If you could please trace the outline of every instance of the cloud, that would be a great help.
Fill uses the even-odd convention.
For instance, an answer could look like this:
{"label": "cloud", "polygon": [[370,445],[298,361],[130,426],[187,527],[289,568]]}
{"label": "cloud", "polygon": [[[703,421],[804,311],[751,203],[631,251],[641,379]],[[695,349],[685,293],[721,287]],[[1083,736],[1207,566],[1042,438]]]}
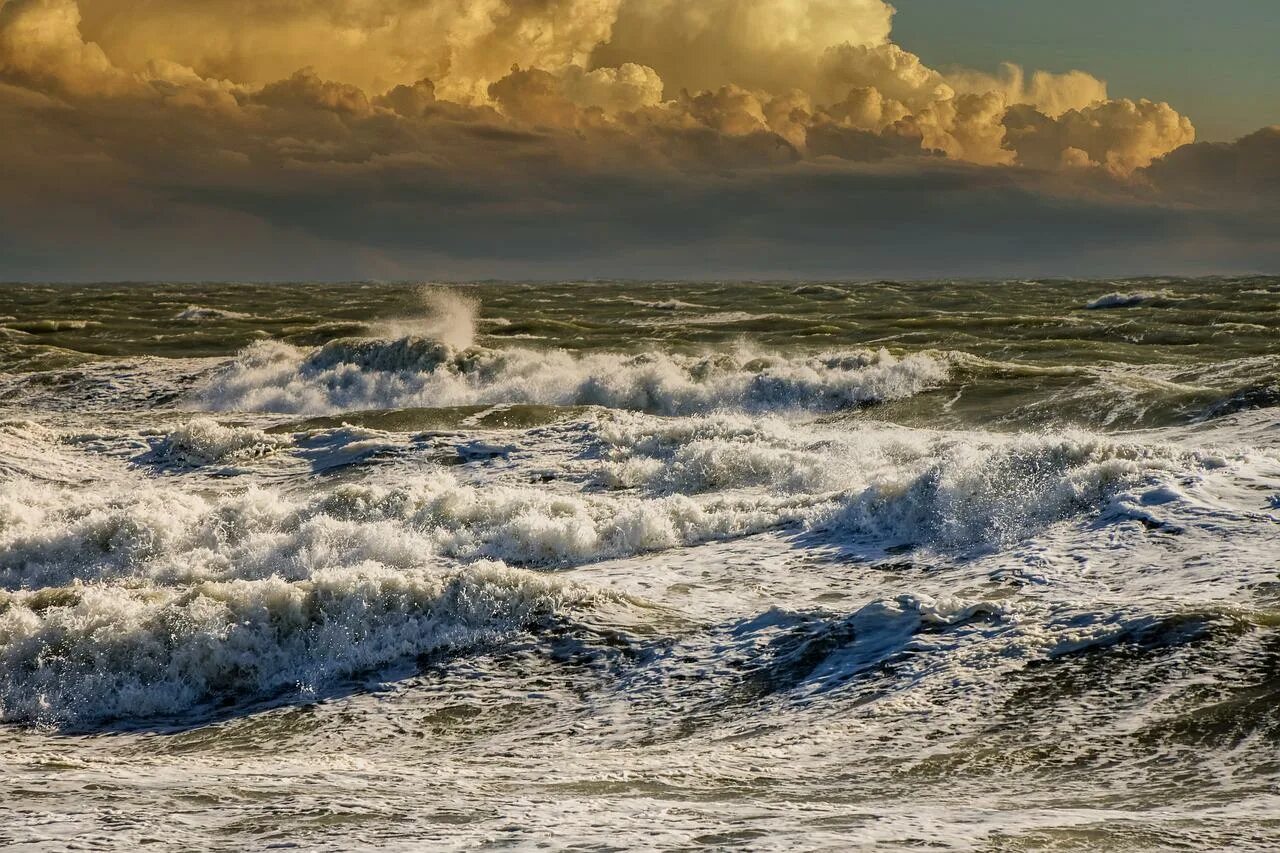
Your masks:
{"label": "cloud", "polygon": [[664,84],[661,78],[655,70],[646,66],[633,63],[624,63],[615,68],[605,67],[588,72],[575,65],[569,66],[562,76],[566,96],[579,107],[598,107],[611,114],[633,111],[646,107],[658,105],[662,100]]}
{"label": "cloud", "polygon": [[1280,126],[1271,126],[1259,130],[1232,143],[1202,143],[1184,146],[1155,162],[1143,174],[1156,185],[1193,201],[1208,202],[1236,202],[1245,198],[1263,206],[1280,207]]}
{"label": "cloud", "polygon": [[1033,107],[1022,105],[1011,108],[1004,117],[1008,143],[1016,153],[1019,162],[1041,168],[1053,168],[1060,165],[1099,165],[1119,174],[1127,174],[1151,164],[1154,160],[1194,141],[1195,131],[1190,121],[1165,104],[1148,101],[1115,100],[1098,102],[1081,109],[1071,109],[1055,118],[1040,112]]}
{"label": "cloud", "polygon": [[1034,71],[1029,79],[1024,69],[1016,64],[1006,62],[1001,65],[997,73],[992,75],[970,70],[956,70],[946,76],[947,81],[957,92],[975,94],[997,92],[1007,104],[1031,106],[1051,117],[1056,118],[1071,110],[1083,110],[1097,103],[1109,100],[1106,83],[1083,71],[1074,70],[1059,74],[1042,71]]}
{"label": "cloud", "polygon": [[431,78],[443,94],[463,100],[479,95],[514,64],[557,69],[584,62],[594,47],[608,38],[621,0],[262,0],[80,0],[84,39],[99,46],[115,65],[136,73],[144,72],[151,61],[162,60],[191,68],[201,76],[257,86],[285,77],[304,67],[313,67],[320,76],[376,91]]}
{"label": "cloud", "polygon": [[[267,254],[333,269],[491,268],[607,271],[607,263],[660,271],[690,265],[807,271],[975,268],[988,253],[1026,252],[1028,229],[1042,232],[1035,255],[1043,264],[1143,257],[1140,247],[1212,232],[1217,243],[1247,187],[1229,196],[1217,188],[1225,175],[1251,175],[1274,197],[1273,131],[1230,147],[1195,145],[1192,123],[1167,104],[1108,98],[1105,83],[1085,73],[937,71],[890,40],[893,9],[879,0],[511,0],[203,0],[0,0],[0,122],[24,130],[0,140],[0,214],[26,241],[22,270],[55,269],[58,239],[81,240],[90,254],[151,236],[206,263],[231,263],[206,248],[225,239]],[[270,240],[245,239],[253,221]],[[56,224],[76,220],[74,238]]]}
{"label": "cloud", "polygon": [[98,45],[84,42],[80,34],[80,10],[74,0],[10,0],[0,5],[0,73],[36,87],[49,87],[87,94],[108,94],[127,88],[128,78],[115,67]]}
{"label": "cloud", "polygon": [[606,66],[629,62],[652,66],[667,84],[669,98],[684,90],[714,90],[729,84],[775,92],[796,88],[813,89],[825,49],[836,44],[883,45],[889,38],[893,9],[881,0],[698,0],[623,0],[609,40],[598,47],[592,56],[596,64]]}
{"label": "cloud", "polygon": [[[828,157],[901,150],[903,139],[919,138],[922,150],[988,166],[1021,162],[1041,168],[1094,164],[1125,174],[1193,139],[1191,123],[1164,104],[1106,100],[1105,84],[1080,71],[1057,75],[1005,65],[994,76],[960,70],[944,75],[889,40],[893,9],[881,0],[709,0],[695,4],[665,0],[324,0],[304,4],[291,0],[156,0],[144,4],[117,0],[8,0],[0,5],[0,74],[37,90],[81,98],[150,98],[158,91],[173,105],[233,109],[252,104],[282,108],[327,105],[339,110],[367,110],[386,103],[402,117],[412,91],[458,107],[494,107],[515,124],[575,129],[608,123],[621,132],[704,131],[734,137],[770,132],[803,156],[811,131]],[[878,146],[832,144],[835,139],[865,139],[865,132],[887,137]],[[727,146],[702,144],[709,154]]]}

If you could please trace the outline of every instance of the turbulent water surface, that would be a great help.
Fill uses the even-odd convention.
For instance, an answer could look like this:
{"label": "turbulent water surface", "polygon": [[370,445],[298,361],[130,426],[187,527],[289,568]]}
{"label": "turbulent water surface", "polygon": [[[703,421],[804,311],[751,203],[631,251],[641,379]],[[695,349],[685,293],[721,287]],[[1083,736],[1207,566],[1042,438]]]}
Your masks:
{"label": "turbulent water surface", "polygon": [[1103,282],[482,284],[446,289],[386,285],[4,286],[0,303],[0,842],[43,848],[483,847],[1044,850],[1275,849],[1280,831],[1280,279]]}

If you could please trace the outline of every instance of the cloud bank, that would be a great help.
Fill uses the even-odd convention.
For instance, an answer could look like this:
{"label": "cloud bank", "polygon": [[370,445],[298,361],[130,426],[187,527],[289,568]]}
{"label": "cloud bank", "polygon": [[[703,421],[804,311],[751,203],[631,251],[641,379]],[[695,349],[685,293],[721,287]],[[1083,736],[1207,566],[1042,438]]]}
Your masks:
{"label": "cloud bank", "polygon": [[317,274],[308,264],[345,276],[636,274],[975,274],[1043,265],[1046,272],[1075,272],[1066,265],[1162,258],[1176,245],[1184,267],[1230,263],[1233,269],[1275,263],[1277,252],[1258,228],[1276,214],[1277,130],[1266,130],[1231,145],[1196,145],[1193,123],[1166,103],[1109,98],[1105,83],[1085,72],[937,70],[891,41],[893,9],[881,0],[249,0],[0,0],[0,123],[15,130],[0,140],[0,275],[10,278],[138,276],[307,278]]}

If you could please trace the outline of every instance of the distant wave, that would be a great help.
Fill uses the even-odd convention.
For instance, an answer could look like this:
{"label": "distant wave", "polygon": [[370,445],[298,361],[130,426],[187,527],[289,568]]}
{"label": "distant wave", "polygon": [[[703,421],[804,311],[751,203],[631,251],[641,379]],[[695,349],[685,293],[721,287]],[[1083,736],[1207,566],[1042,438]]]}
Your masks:
{"label": "distant wave", "polygon": [[1135,307],[1148,303],[1162,295],[1151,291],[1129,292],[1131,293],[1114,292],[1099,297],[1086,304],[1085,308],[1089,310],[1096,310]]}
{"label": "distant wave", "polygon": [[249,319],[252,315],[234,311],[201,306],[197,305],[192,305],[177,314],[174,319],[183,322],[197,322],[214,320]]}
{"label": "distant wave", "polygon": [[92,326],[102,325],[96,321],[82,320],[58,319],[10,320],[4,323],[6,329],[34,335],[59,333],[73,331],[82,331]]}
{"label": "distant wave", "polygon": [[[916,430],[880,424],[843,432],[733,414],[673,420],[631,413],[603,413],[590,428],[586,479],[567,488],[512,482],[472,483],[442,468],[376,481],[340,483],[313,495],[265,484],[219,494],[148,478],[61,485],[14,477],[0,484],[0,665],[0,719],[65,725],[187,711],[211,702],[240,702],[325,683],[407,657],[508,636],[540,618],[608,598],[576,585],[506,566],[563,567],[781,530],[886,548],[906,544],[946,549],[954,555],[1008,546],[1051,525],[1092,515],[1159,526],[1161,506],[1181,500],[1178,483],[1190,475],[1231,464],[1218,456],[1155,442],[1122,441],[1082,432],[1038,435]],[[234,458],[267,440],[254,431],[200,422],[171,431],[160,444],[205,458]],[[57,439],[42,427],[13,422],[14,453],[24,444],[38,454]]]}

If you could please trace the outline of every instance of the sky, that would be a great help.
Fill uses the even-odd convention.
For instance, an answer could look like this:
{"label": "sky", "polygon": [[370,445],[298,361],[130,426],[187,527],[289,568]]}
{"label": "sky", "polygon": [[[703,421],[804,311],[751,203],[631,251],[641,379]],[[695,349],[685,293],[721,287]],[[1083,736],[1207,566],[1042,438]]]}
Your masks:
{"label": "sky", "polygon": [[952,278],[1280,272],[1280,124],[1273,4],[1161,2],[1011,2],[838,0],[150,0],[0,0],[0,186],[0,280],[260,280],[546,278]]}
{"label": "sky", "polygon": [[1004,60],[1058,71],[1081,67],[1106,80],[1114,95],[1164,100],[1194,118],[1200,139],[1227,142],[1267,124],[1280,124],[1280,3],[1257,0],[1070,0],[896,0],[895,41],[942,66],[994,67]]}

